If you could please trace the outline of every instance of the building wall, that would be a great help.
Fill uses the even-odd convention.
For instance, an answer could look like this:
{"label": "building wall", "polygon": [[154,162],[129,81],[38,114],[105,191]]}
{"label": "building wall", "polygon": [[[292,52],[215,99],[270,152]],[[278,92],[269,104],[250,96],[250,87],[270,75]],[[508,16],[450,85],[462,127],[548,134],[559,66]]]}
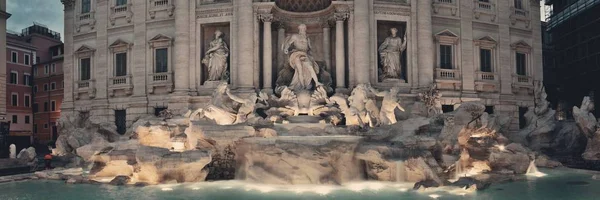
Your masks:
{"label": "building wall", "polygon": [[[516,9],[513,0],[493,0],[489,3],[461,0],[421,0],[395,1],[362,0],[358,1],[333,1],[332,6],[303,17],[296,15],[294,23],[308,23],[313,27],[329,27],[331,32],[331,68],[339,91],[363,83],[368,83],[380,89],[388,89],[394,85],[401,88],[403,98],[416,98],[416,94],[435,83],[443,95],[442,103],[456,107],[465,101],[482,101],[498,113],[518,118],[519,107],[528,107],[533,105],[532,89],[535,81],[542,81],[541,38],[538,1],[523,1],[523,9]],[[201,53],[206,43],[203,31],[209,27],[229,25],[229,35],[231,84],[236,93],[245,93],[264,88],[270,76],[262,70],[265,65],[264,54],[269,51],[277,58],[278,47],[269,49],[263,45],[265,24],[276,24],[286,12],[281,11],[273,2],[254,2],[250,0],[209,2],[201,0],[193,1],[156,1],[130,0],[125,12],[116,13],[112,8],[115,0],[92,0],[92,13],[81,13],[81,0],[65,1],[65,98],[63,112],[90,111],[94,116],[107,121],[114,121],[114,110],[126,109],[128,125],[140,115],[151,114],[156,107],[166,107],[183,112],[203,106],[208,100],[213,89],[200,81],[202,76]],[[390,84],[377,80],[378,45],[379,35],[378,24],[383,21],[405,23],[407,32],[407,81]],[[112,45],[120,40],[126,47],[130,56],[127,84],[113,85]],[[167,83],[156,83],[152,71],[154,46],[168,46],[170,67]],[[449,70],[440,69],[438,64],[439,44],[449,42],[453,47],[454,68]],[[479,48],[492,48],[494,68],[491,73],[482,73],[479,69]],[[79,81],[79,60],[85,57],[92,58],[92,81]],[[516,50],[527,54],[527,75],[516,76],[515,59]],[[341,28],[344,42],[343,48],[335,52],[336,25]],[[277,43],[278,26],[271,26],[272,43]],[[518,120],[513,120],[511,130],[516,131],[518,127]],[[344,67],[336,59],[335,55],[343,55]],[[294,28],[288,25],[283,34]],[[452,77],[442,76],[442,71],[446,74],[451,73]],[[166,2],[159,6],[155,2]],[[275,66],[272,73],[277,73]]]}
{"label": "building wall", "polygon": [[[35,136],[40,141],[48,141],[53,140],[59,135],[52,135],[58,133],[53,131],[53,126],[56,126],[57,122],[60,117],[60,114],[64,91],[62,63],[63,63],[62,56],[57,56],[51,62],[41,63],[35,66],[37,70],[37,74],[34,79],[34,88],[37,88],[37,92],[35,92],[34,107],[34,116]],[[52,66],[53,63],[57,70],[53,73],[50,69],[48,74],[45,74],[44,70],[45,66]],[[44,110],[44,102],[48,102],[48,111]],[[44,92],[44,85],[48,84],[48,90]],[[55,102],[55,111],[52,110],[52,102]],[[52,83],[56,84],[56,88],[52,90]]]}
{"label": "building wall", "polygon": [[[6,21],[10,15],[6,11],[6,0],[0,0],[0,38],[6,38]],[[0,121],[6,121],[6,101],[1,100],[6,98],[6,87],[0,87]],[[0,62],[0,83],[6,83],[6,62]],[[6,40],[2,39],[4,40],[0,40],[0,56],[6,55]]]}
{"label": "building wall", "polygon": [[[5,101],[7,104],[7,120],[11,121],[10,134],[12,136],[31,136],[32,134],[33,115],[31,111],[31,108],[33,96],[31,86],[27,84],[24,75],[32,75],[32,69],[33,59],[35,56],[35,47],[23,41],[21,37],[14,35],[7,36],[7,50],[6,54],[7,58],[7,64],[6,72],[7,76],[6,83],[6,97]],[[11,73],[17,73],[17,80],[16,84],[11,83]],[[12,99],[13,95],[17,95],[17,105],[13,105]],[[24,103],[27,95],[29,98],[30,103],[28,106]],[[13,53],[16,53],[17,57],[16,62],[13,62],[12,57]],[[29,64],[26,64],[25,55],[29,56]],[[29,117],[29,123],[26,122],[26,117]],[[16,115],[17,122],[13,120]],[[32,77],[30,79],[32,82]]]}

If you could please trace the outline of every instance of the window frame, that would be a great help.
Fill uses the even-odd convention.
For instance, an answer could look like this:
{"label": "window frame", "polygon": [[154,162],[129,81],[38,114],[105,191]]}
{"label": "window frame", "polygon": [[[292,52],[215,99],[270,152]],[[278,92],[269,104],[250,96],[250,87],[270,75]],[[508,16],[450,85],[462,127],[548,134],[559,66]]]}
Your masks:
{"label": "window frame", "polygon": [[50,111],[53,112],[57,111],[57,105],[55,100],[51,100],[50,107]]}
{"label": "window frame", "polygon": [[18,52],[16,51],[11,51],[11,60],[10,58],[11,63],[19,63],[18,60]]}
{"label": "window frame", "polygon": [[54,63],[53,62],[50,66],[50,73],[52,74],[56,73],[56,64]]}
{"label": "window frame", "polygon": [[25,115],[24,118],[24,123],[27,124],[31,124],[31,120],[29,115]]}
{"label": "window frame", "polygon": [[[435,35],[436,39],[436,49],[437,47],[436,56],[436,61],[437,59],[436,67],[439,69],[451,70],[455,70],[459,69],[458,55],[459,53],[457,45],[458,45],[458,39],[459,39],[458,35],[447,29],[445,29]],[[451,61],[450,62],[451,68],[442,68],[441,53],[442,55],[441,49],[443,45],[452,47],[450,48],[451,58],[450,56]]]}
{"label": "window frame", "polygon": [[13,92],[12,94],[11,92],[11,104],[9,105],[17,107],[19,106],[19,97],[18,93]]}
{"label": "window frame", "polygon": [[[479,71],[482,72],[487,72],[492,73],[494,72],[493,68],[492,49],[482,48],[480,48],[479,51],[479,61],[480,59],[479,66]],[[484,59],[483,59],[484,57],[483,52],[487,52],[485,53],[488,54],[488,57]]]}
{"label": "window frame", "polygon": [[[493,38],[489,36],[485,36],[481,38],[473,41],[476,48],[475,47],[474,63],[477,67],[476,70],[477,72],[488,73],[493,73],[495,74],[499,72],[498,68],[497,67],[499,66],[497,56],[497,41]],[[489,58],[490,60],[489,64],[490,72],[483,71],[482,68],[481,54],[482,50],[489,50],[490,56]]]}
{"label": "window frame", "polygon": [[30,57],[32,57],[28,54],[24,54],[24,64],[28,66],[30,66],[31,62]]}
{"label": "window frame", "polygon": [[24,79],[23,81],[23,85],[30,86],[32,85],[32,78],[31,74],[27,73],[24,73],[23,75]]}
{"label": "window frame", "polygon": [[18,124],[18,115],[12,115],[11,118],[12,118],[11,121],[12,124]]}
{"label": "window frame", "polygon": [[[91,12],[92,10],[92,0],[80,0],[81,5],[80,8],[81,14],[86,14]],[[87,2],[87,5],[89,6],[85,7],[85,6]],[[86,10],[85,8],[86,8],[88,9]]]}
{"label": "window frame", "polygon": [[50,85],[50,91],[53,91],[57,89],[56,86],[56,82],[51,82]]}
{"label": "window frame", "polygon": [[[511,59],[515,65],[514,67],[513,65],[513,74],[517,76],[526,76],[528,77],[533,76],[532,61],[532,48],[529,44],[524,41],[519,41],[510,45],[511,47]],[[524,69],[525,75],[522,75],[518,73],[517,64],[517,54],[524,54],[525,57],[524,62],[525,64]]]}
{"label": "window frame", "polygon": [[49,102],[45,101],[43,105],[43,112],[49,112]]}
{"label": "window frame", "polygon": [[[87,58],[80,58],[79,61],[79,80],[82,81],[90,81],[92,76],[91,68],[92,62],[91,58],[89,57],[85,57]],[[88,68],[87,71],[86,77],[85,78],[83,72],[84,74],[83,66],[84,68],[83,62],[84,64],[83,60],[89,60],[88,64],[86,67]]]}
{"label": "window frame", "polygon": [[49,91],[49,85],[46,83],[44,83],[43,87],[44,91]]}
{"label": "window frame", "polygon": [[[19,73],[16,71],[12,71],[10,72],[9,83],[11,84],[15,84],[15,85],[19,83],[18,79],[19,77]],[[13,73],[15,78],[14,79],[14,83],[13,80]]]}
{"label": "window frame", "polygon": [[[157,48],[155,49],[154,50],[154,64],[154,73],[165,73],[169,72],[169,63],[170,59],[169,56],[169,52],[168,48]],[[164,61],[164,63],[166,66],[159,71],[159,61],[158,52],[159,50],[163,51],[164,49],[164,53],[166,57],[166,61]]]}
{"label": "window frame", "polygon": [[24,107],[30,108],[31,106],[31,95],[29,94],[24,94]]}
{"label": "window frame", "polygon": [[[151,59],[149,62],[153,64],[149,65],[147,70],[151,73],[149,74],[168,73],[170,73],[169,74],[173,72],[173,43],[173,39],[170,37],[160,34],[158,34],[150,40],[149,41],[150,48],[149,50],[151,55]],[[167,51],[167,60],[166,64],[167,64],[166,68],[167,68],[166,72],[159,72],[157,73],[156,52],[157,49],[166,49]]]}

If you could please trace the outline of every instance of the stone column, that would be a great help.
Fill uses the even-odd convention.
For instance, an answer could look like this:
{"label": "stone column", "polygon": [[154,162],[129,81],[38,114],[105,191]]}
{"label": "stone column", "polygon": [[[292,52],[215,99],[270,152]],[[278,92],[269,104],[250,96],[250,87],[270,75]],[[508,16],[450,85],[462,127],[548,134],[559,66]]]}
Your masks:
{"label": "stone column", "polygon": [[[282,50],[280,49],[285,39],[285,24],[282,22],[278,22],[277,27],[278,25],[278,44],[276,49],[275,50],[277,53],[277,66],[276,68],[278,69],[284,65],[284,55]],[[278,71],[277,69],[277,71],[276,74]]]}
{"label": "stone column", "polygon": [[345,64],[344,31],[344,21],[348,15],[347,13],[334,13],[334,19],[336,22],[336,78],[336,88],[345,88]]}
{"label": "stone column", "polygon": [[263,89],[268,90],[272,89],[272,73],[273,69],[272,64],[272,41],[271,26],[273,18],[273,14],[262,14],[258,17],[263,21],[263,70]]}
{"label": "stone column", "polygon": [[236,86],[249,89],[253,87],[253,81],[252,74],[254,74],[253,70],[254,58],[254,46],[253,48],[254,41],[250,38],[254,38],[254,14],[252,0],[234,0],[234,11],[237,10],[236,15],[236,23],[231,26],[237,26],[236,37],[239,37],[236,39],[237,43],[235,53],[237,61],[237,66],[232,66],[237,68],[237,76]]}
{"label": "stone column", "polygon": [[372,32],[370,24],[369,8],[372,1],[368,0],[360,0],[358,1],[354,1],[354,60],[355,70],[356,84],[363,84],[370,83],[369,77],[370,77],[369,71],[372,66],[370,60],[371,56],[370,33]]}
{"label": "stone column", "polygon": [[189,91],[189,45],[189,8],[190,1],[175,1],[175,31],[174,62],[174,70],[175,92],[182,95],[184,94],[187,95]]}
{"label": "stone column", "polygon": [[431,12],[432,4],[432,0],[419,0],[417,6],[417,16],[418,44],[418,56],[419,78],[419,87],[428,87],[432,84],[433,80],[434,72],[434,54],[435,56],[434,48],[432,28],[432,17]]}
{"label": "stone column", "polygon": [[330,26],[329,21],[324,21],[323,23],[322,21],[323,35],[323,52],[324,56],[325,64],[328,69],[331,69],[331,53],[330,48],[331,50],[330,31]]}
{"label": "stone column", "polygon": [[[10,14],[6,13],[6,0],[0,0],[0,56],[6,56],[6,21],[10,16]],[[6,121],[6,100],[5,102],[6,96],[6,85],[2,84],[0,87],[0,121]],[[6,60],[2,59],[0,63],[0,83],[6,83]],[[66,15],[65,18],[66,20]],[[34,58],[35,61],[35,57]]]}
{"label": "stone column", "polygon": [[476,55],[475,52],[479,49],[474,49],[473,42],[473,6],[473,1],[460,1],[460,10],[462,18],[460,22],[461,33],[460,42],[461,59],[459,61],[461,65],[462,69],[462,75],[463,95],[467,95],[469,97],[476,97],[475,90],[474,79],[475,81],[475,64],[472,58]]}

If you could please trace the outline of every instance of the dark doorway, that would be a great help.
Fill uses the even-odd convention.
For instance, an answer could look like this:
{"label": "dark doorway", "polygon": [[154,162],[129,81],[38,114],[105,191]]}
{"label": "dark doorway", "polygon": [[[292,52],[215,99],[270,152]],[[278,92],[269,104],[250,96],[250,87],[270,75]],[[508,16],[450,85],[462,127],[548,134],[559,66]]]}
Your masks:
{"label": "dark doorway", "polygon": [[519,107],[519,128],[522,129],[526,126],[525,114],[528,110],[528,108],[526,107]]}
{"label": "dark doorway", "polygon": [[442,105],[442,109],[443,113],[447,113],[455,111],[454,110],[454,105]]}
{"label": "dark doorway", "polygon": [[58,137],[57,126],[55,125],[53,125],[51,131],[52,140],[55,141],[56,141]]}
{"label": "dark doorway", "polygon": [[126,130],[126,110],[122,109],[124,110],[115,110],[115,124],[117,128],[117,132],[122,135],[125,134]]}

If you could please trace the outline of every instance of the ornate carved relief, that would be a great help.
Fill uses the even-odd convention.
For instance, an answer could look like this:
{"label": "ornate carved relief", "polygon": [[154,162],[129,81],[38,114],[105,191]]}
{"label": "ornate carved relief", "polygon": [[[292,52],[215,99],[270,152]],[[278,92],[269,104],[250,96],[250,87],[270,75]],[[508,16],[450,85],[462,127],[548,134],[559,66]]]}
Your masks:
{"label": "ornate carved relief", "polygon": [[169,17],[173,17],[175,7],[173,3],[173,0],[150,0],[149,10],[148,13],[151,19],[155,19],[156,17],[156,13],[159,12],[166,12]]}
{"label": "ornate carved relief", "polygon": [[197,11],[196,18],[211,18],[216,17],[233,16],[233,8],[221,8],[217,9],[201,10],[199,10]]}

